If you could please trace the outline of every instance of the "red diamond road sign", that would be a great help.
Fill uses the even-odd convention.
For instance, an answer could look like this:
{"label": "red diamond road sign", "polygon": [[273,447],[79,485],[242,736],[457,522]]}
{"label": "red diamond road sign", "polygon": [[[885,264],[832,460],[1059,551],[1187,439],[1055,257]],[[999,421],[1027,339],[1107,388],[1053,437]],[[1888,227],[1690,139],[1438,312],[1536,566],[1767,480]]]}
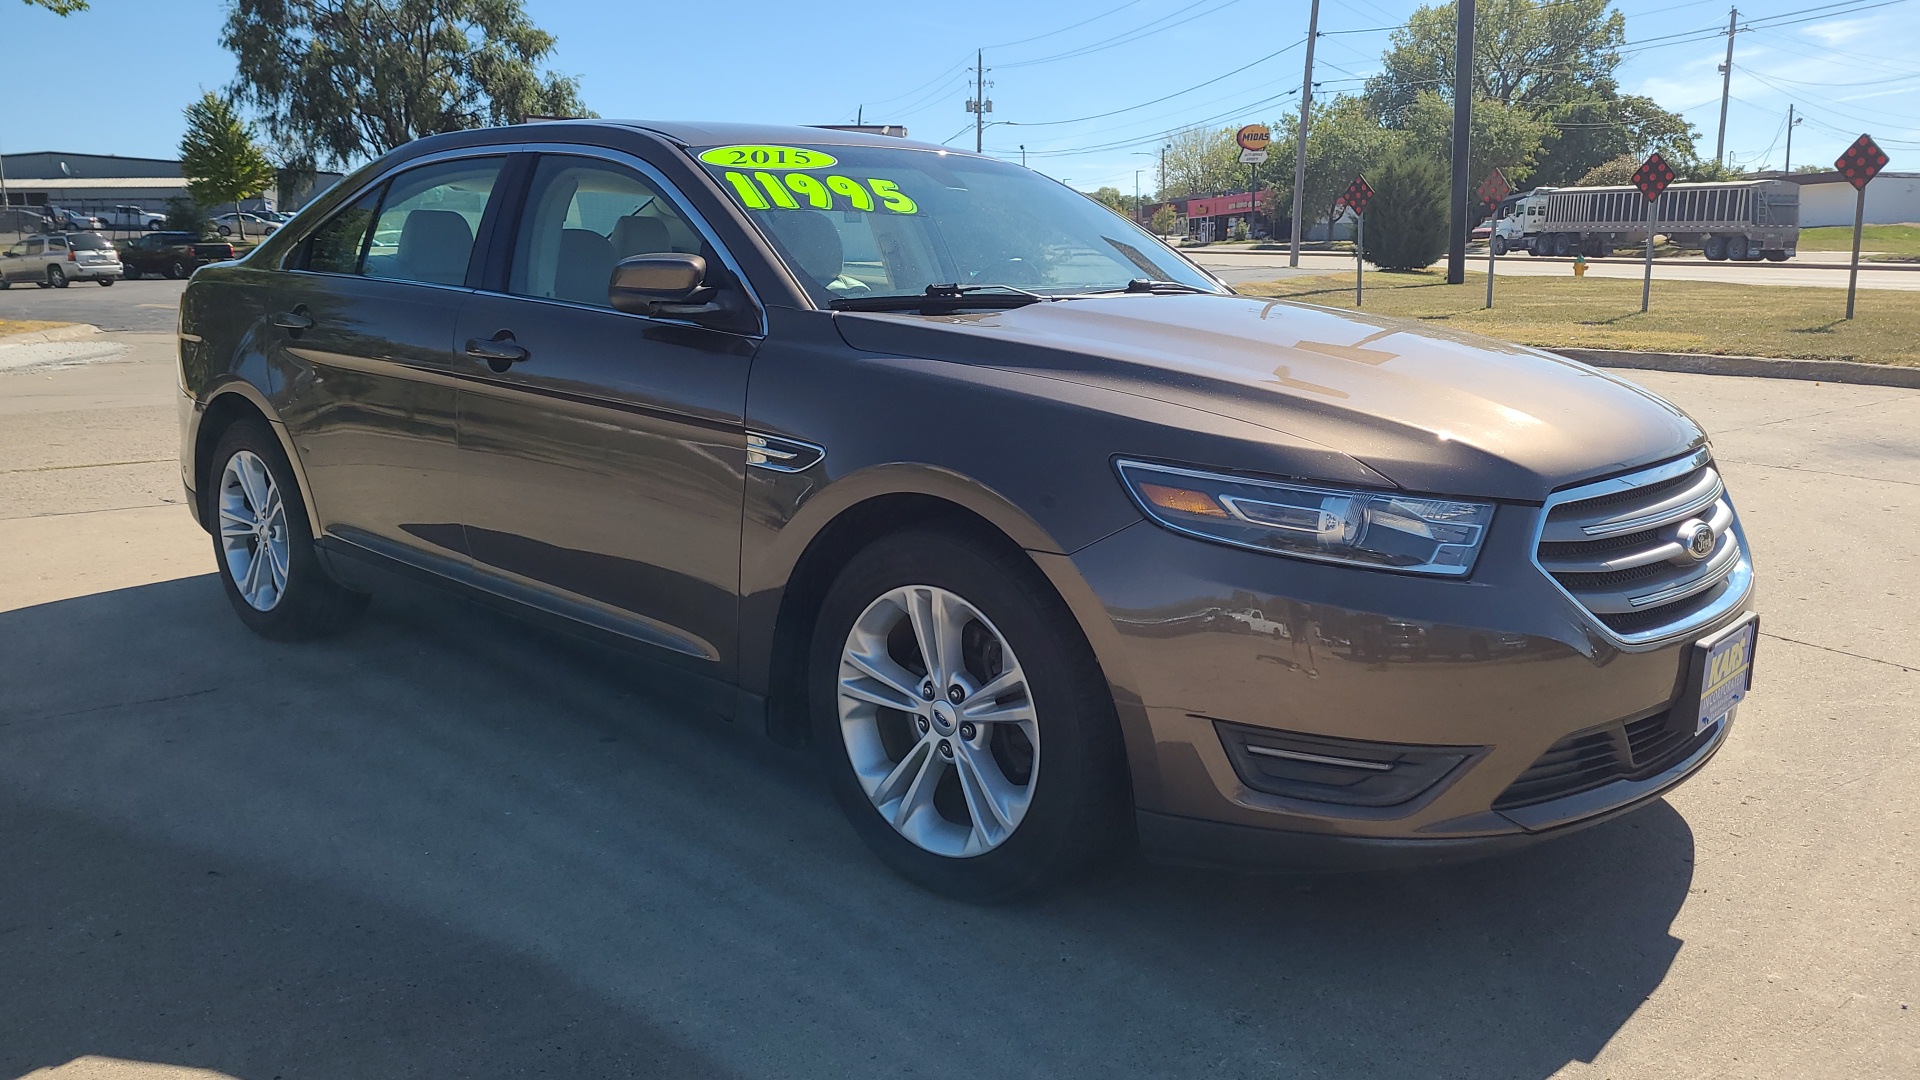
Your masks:
{"label": "red diamond road sign", "polygon": [[1868,134],[1862,134],[1836,161],[1836,167],[1849,182],[1858,189],[1864,189],[1867,183],[1883,169],[1889,160],[1888,156]]}
{"label": "red diamond road sign", "polygon": [[1655,152],[1644,162],[1632,177],[1632,183],[1643,195],[1650,202],[1656,199],[1674,179],[1674,172],[1659,153]]}
{"label": "red diamond road sign", "polygon": [[1363,176],[1355,178],[1337,200],[1337,204],[1352,209],[1356,215],[1364,215],[1374,192]]}
{"label": "red diamond road sign", "polygon": [[1480,199],[1490,213],[1497,208],[1499,204],[1511,191],[1510,186],[1500,169],[1494,168],[1479,189]]}

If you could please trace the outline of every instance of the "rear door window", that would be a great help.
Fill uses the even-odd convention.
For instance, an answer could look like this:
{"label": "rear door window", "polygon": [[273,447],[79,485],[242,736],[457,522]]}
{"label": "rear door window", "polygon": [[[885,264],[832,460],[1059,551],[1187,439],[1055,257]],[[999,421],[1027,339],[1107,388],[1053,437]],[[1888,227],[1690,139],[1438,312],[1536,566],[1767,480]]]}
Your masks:
{"label": "rear door window", "polygon": [[363,276],[447,285],[464,285],[479,227],[503,163],[500,157],[439,163],[404,173],[389,182],[360,268]]}

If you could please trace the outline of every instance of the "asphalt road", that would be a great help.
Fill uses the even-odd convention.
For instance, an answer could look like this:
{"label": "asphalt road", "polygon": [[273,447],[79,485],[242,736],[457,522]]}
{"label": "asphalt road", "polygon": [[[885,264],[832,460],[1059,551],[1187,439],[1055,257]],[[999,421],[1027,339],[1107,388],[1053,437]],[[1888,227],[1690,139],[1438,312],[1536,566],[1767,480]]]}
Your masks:
{"label": "asphalt road", "polygon": [[1354,878],[1243,877],[1122,864],[1030,906],[981,910],[940,901],[889,876],[844,824],[807,757],[661,697],[623,660],[412,585],[386,589],[355,632],[322,645],[274,645],[244,631],[213,578],[210,545],[179,504],[170,341],[162,335],[119,335],[130,350],[111,361],[0,374],[0,1077],[762,1077],[1066,1077],[1859,1078],[1920,1076],[1920,595],[1920,391],[1638,372],[1707,423],[1757,550],[1765,612],[1755,688],[1722,754],[1694,781],[1637,814],[1503,860],[1437,872]]}
{"label": "asphalt road", "polygon": [[120,281],[108,288],[92,283],[75,283],[64,289],[44,289],[31,285],[14,284],[0,293],[0,319],[88,323],[110,331],[159,332],[171,333],[176,327],[178,304],[186,282],[145,276],[137,281]]}
{"label": "asphalt road", "polygon": [[[1813,253],[1785,263],[1710,263],[1699,257],[1655,260],[1654,280],[1696,280],[1781,286],[1846,288],[1846,269],[1816,269],[1801,264],[1844,262],[1845,254]],[[1187,255],[1232,285],[1310,274],[1351,272],[1355,264],[1350,254],[1303,252],[1300,267],[1290,268],[1286,251],[1259,251],[1212,246],[1185,250]],[[1515,253],[1496,259],[1496,276],[1572,276],[1571,260],[1542,259]],[[1920,269],[1861,270],[1859,288],[1907,290],[1920,290]],[[1590,262],[1588,276],[1641,279],[1644,264],[1626,259]],[[1468,270],[1475,274],[1485,272],[1487,260],[1484,250],[1468,258]]]}

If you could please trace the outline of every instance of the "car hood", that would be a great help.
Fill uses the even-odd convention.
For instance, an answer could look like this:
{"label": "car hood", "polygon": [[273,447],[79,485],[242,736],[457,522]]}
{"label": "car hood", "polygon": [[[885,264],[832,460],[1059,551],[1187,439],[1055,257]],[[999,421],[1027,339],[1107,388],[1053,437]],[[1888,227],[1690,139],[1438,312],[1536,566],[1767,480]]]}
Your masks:
{"label": "car hood", "polygon": [[[1699,426],[1681,410],[1631,383],[1554,354],[1398,320],[1255,297],[1161,294],[1088,298],[948,317],[840,312],[834,321],[855,349],[1008,369],[1092,385],[1249,422],[1339,451],[1409,490],[1532,501],[1568,484],[1683,454],[1706,440]],[[1153,456],[1153,447],[1116,447],[1114,452]],[[1232,461],[1195,462],[1232,468]]]}

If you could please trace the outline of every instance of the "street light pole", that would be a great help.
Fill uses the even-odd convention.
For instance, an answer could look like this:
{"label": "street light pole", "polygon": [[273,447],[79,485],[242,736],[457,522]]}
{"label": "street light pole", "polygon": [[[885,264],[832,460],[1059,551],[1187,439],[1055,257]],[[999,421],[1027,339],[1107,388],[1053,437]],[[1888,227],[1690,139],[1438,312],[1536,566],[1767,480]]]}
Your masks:
{"label": "street light pole", "polygon": [[1296,136],[1296,161],[1295,165],[1289,267],[1299,267],[1302,233],[1303,193],[1305,178],[1306,144],[1309,126],[1314,53],[1317,31],[1319,0],[1312,0],[1309,29],[1306,45],[1299,120]]}
{"label": "street light pole", "polygon": [[1137,224],[1140,219],[1141,204],[1140,193],[1140,185],[1139,181],[1142,170],[1137,169],[1134,171],[1135,183],[1135,199],[1133,205],[1133,219]]}

